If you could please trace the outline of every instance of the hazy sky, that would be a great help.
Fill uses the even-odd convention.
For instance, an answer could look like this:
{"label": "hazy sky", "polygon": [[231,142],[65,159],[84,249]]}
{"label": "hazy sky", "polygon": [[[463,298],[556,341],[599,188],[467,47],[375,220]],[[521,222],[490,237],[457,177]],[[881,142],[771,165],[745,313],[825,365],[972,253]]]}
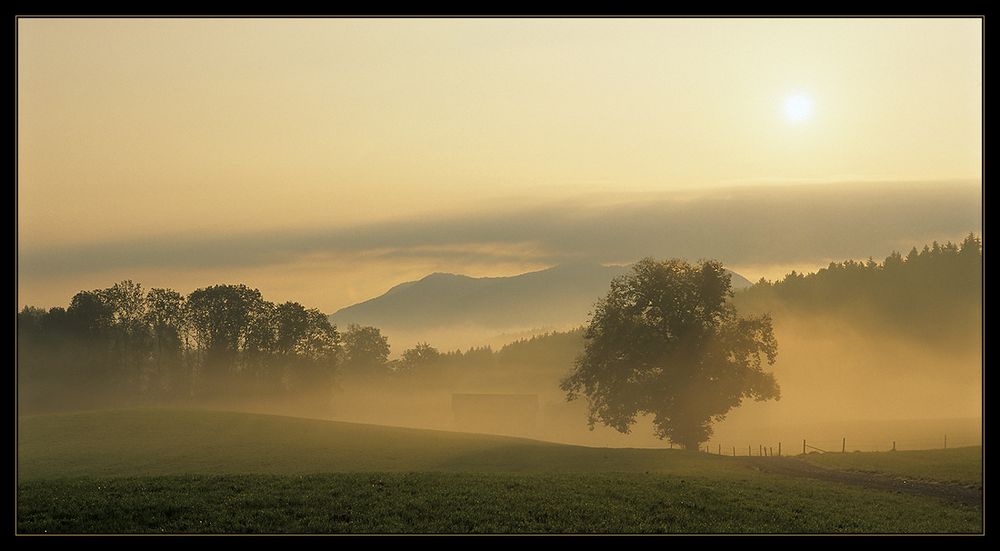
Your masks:
{"label": "hazy sky", "polygon": [[893,249],[981,230],[982,32],[980,19],[569,19],[377,20],[351,19],[18,19],[18,305],[64,306],[75,292],[129,279],[185,291],[218,282],[246,282],[273,300],[294,300],[329,311],[378,294],[395,284],[436,270],[502,276],[578,258],[625,263],[647,255],[720,258],[750,278],[775,277],[791,266],[815,266],[850,256],[883,256]]}

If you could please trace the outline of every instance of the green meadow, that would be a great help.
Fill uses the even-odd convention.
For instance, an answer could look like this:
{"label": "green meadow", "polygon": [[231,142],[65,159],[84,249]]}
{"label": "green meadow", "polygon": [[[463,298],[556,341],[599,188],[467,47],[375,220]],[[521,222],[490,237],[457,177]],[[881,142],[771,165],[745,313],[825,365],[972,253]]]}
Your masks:
{"label": "green meadow", "polygon": [[[680,450],[592,448],[497,436],[400,428],[244,413],[147,409],[22,417],[18,423],[17,532],[22,533],[761,533],[978,533],[983,531],[982,506],[816,479],[769,474],[733,458]],[[884,473],[899,477],[981,487],[981,447],[927,452],[811,456],[807,459],[828,468]]]}

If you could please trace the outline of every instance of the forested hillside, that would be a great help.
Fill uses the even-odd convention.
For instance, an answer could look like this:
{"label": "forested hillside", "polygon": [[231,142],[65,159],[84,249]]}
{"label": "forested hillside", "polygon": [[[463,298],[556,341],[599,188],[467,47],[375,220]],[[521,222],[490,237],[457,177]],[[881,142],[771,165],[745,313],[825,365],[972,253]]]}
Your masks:
{"label": "forested hillside", "polygon": [[983,245],[980,239],[971,234],[959,244],[935,242],[919,250],[914,246],[905,257],[895,251],[881,262],[870,259],[866,262],[847,260],[809,274],[791,273],[776,282],[761,281],[735,295],[734,304],[741,310],[752,312],[770,312],[775,318],[787,313],[848,318],[861,327],[887,330],[942,346],[965,346],[981,336],[982,326]]}

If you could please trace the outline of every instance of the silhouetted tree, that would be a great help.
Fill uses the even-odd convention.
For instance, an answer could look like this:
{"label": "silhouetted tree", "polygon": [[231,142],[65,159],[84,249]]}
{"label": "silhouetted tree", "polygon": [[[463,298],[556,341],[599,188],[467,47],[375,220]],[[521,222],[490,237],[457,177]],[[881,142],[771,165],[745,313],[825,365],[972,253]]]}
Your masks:
{"label": "silhouetted tree", "polygon": [[279,366],[275,365],[274,358],[278,335],[278,330],[276,306],[260,297],[259,291],[254,290],[256,294],[251,303],[241,345],[240,352],[237,356],[237,369],[239,373],[247,378],[263,381],[281,380],[282,374]]}
{"label": "silhouetted tree", "polygon": [[344,333],[343,338],[346,357],[344,366],[357,373],[364,373],[373,374],[385,371],[390,348],[387,337],[383,336],[377,327],[351,324]]}
{"label": "silhouetted tree", "polygon": [[286,371],[284,379],[287,387],[293,390],[312,390],[322,394],[327,393],[331,388],[342,354],[342,346],[341,337],[326,315],[315,309],[307,309],[298,303],[286,302],[276,308],[277,328],[277,344],[278,360]]}
{"label": "silhouetted tree", "polygon": [[399,369],[405,371],[414,371],[423,369],[433,365],[440,360],[441,354],[437,349],[425,342],[419,343],[414,347],[403,352],[399,365]]}
{"label": "silhouetted tree", "polygon": [[343,345],[341,335],[326,315],[317,309],[307,309],[306,329],[301,339],[296,344],[294,349],[296,354],[325,369],[336,369],[342,359],[343,351]]}
{"label": "silhouetted tree", "polygon": [[631,273],[614,279],[607,296],[598,301],[585,332],[585,350],[561,385],[570,401],[583,394],[589,401],[589,423],[592,429],[597,421],[627,434],[639,415],[652,414],[656,435],[694,450],[712,434],[711,421],[719,421],[745,398],[763,400],[779,398],[779,387],[773,375],[763,371],[762,357],[771,365],[778,351],[769,316],[741,318],[727,301],[732,295],[730,277],[719,262],[707,261],[693,266],[681,260],[657,261],[648,257],[635,264]]}
{"label": "silhouetted tree", "polygon": [[68,340],[67,350],[77,358],[73,365],[66,365],[67,371],[77,373],[88,382],[99,381],[107,384],[112,378],[112,373],[117,371],[112,353],[112,341],[113,311],[99,290],[78,292],[71,300],[65,316],[65,324]]}
{"label": "silhouetted tree", "polygon": [[160,390],[176,394],[190,391],[190,378],[183,361],[183,353],[187,346],[186,337],[187,321],[185,309],[186,305],[184,297],[179,293],[170,289],[153,288],[146,295],[147,307],[145,321],[152,337],[152,360],[155,379],[154,384]]}
{"label": "silhouetted tree", "polygon": [[116,357],[115,365],[119,371],[119,382],[125,385],[128,390],[144,387],[146,382],[144,367],[152,342],[146,318],[147,306],[142,286],[129,280],[117,283],[108,289],[100,291],[100,295],[110,312],[111,318],[113,351]]}
{"label": "silhouetted tree", "polygon": [[[19,391],[28,409],[107,403],[111,399],[120,404],[152,399],[191,397],[195,394],[246,398],[293,391],[297,397],[317,403],[329,402],[335,376],[344,357],[341,336],[324,313],[291,301],[277,306],[263,299],[259,291],[243,285],[218,285],[196,290],[186,298],[171,289],[152,289],[145,293],[138,283],[123,281],[107,289],[81,292],[74,296],[68,309],[54,308],[48,311],[28,306],[16,315]],[[373,357],[384,365],[387,352]]]}
{"label": "silhouetted tree", "polygon": [[287,357],[294,355],[296,346],[306,335],[309,324],[309,316],[305,307],[296,302],[286,302],[277,306],[275,311],[277,326],[276,351],[279,355]]}
{"label": "silhouetted tree", "polygon": [[273,320],[273,305],[263,300],[260,291],[242,285],[218,285],[193,291],[187,298],[188,321],[198,346],[204,355],[203,360],[204,375],[211,380],[241,369],[240,352],[247,352],[254,356],[266,345],[273,343],[273,327],[269,322]]}
{"label": "silhouetted tree", "polygon": [[113,309],[109,306],[99,290],[90,292],[82,291],[74,296],[67,311],[67,316],[71,331],[79,337],[103,341],[108,338],[108,334],[113,324]]}

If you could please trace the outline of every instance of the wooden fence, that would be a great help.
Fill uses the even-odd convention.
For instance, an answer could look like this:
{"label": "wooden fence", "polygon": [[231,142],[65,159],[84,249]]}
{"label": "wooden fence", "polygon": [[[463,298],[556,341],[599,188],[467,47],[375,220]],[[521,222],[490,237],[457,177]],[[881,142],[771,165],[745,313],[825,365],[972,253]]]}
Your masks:
{"label": "wooden fence", "polygon": [[[741,446],[730,444],[726,446],[720,443],[706,445],[698,451],[720,455],[769,457],[817,453],[842,453],[868,451],[897,451],[897,440],[851,442],[851,447],[847,446],[849,442],[846,436],[837,441],[826,440],[814,441],[802,439],[800,449],[797,444],[793,452],[786,447],[783,452],[783,442],[747,444],[745,449]],[[899,441],[908,449],[948,449],[948,438],[946,434],[940,439],[914,439]],[[967,445],[982,445],[979,443]]]}

